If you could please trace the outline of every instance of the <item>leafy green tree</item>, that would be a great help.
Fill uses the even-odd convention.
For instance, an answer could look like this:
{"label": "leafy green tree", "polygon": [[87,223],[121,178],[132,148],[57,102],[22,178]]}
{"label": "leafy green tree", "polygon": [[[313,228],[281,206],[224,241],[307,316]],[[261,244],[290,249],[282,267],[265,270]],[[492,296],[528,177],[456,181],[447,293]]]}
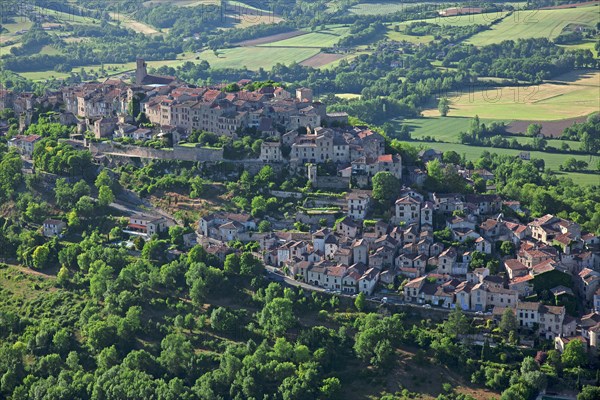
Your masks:
{"label": "leafy green tree", "polygon": [[98,190],[99,189],[103,186],[107,186],[112,189],[114,182],[112,178],[111,178],[106,169],[103,169],[98,175],[94,183],[94,184]]}
{"label": "leafy green tree", "polygon": [[596,386],[588,385],[589,386],[584,386],[581,391],[577,396],[577,400],[596,400],[600,398],[600,387]]}
{"label": "leafy green tree", "polygon": [[168,231],[171,243],[179,248],[183,248],[184,242],[183,235],[185,231],[186,230],[182,227],[178,225],[172,225],[174,226],[170,226]]}
{"label": "leafy green tree", "polygon": [[335,400],[340,398],[341,391],[342,387],[339,378],[335,377],[330,377],[323,380],[323,383],[319,390],[322,396],[322,398]]}
{"label": "leafy green tree", "polygon": [[268,187],[269,183],[273,182],[274,178],[275,178],[275,174],[271,166],[268,165],[261,168],[261,169],[254,178],[255,183],[260,187]]}
{"label": "leafy green tree", "polygon": [[50,251],[47,245],[38,246],[33,252],[32,255],[33,268],[37,269],[43,269],[49,267],[50,257]]}
{"label": "leafy green tree", "polygon": [[115,197],[112,190],[109,186],[104,185],[99,188],[98,199],[98,203],[101,207],[105,207],[114,202],[115,198]]}
{"label": "leafy green tree", "polygon": [[506,334],[516,331],[518,325],[516,317],[513,310],[507,307],[503,312],[499,326],[501,330]]}
{"label": "leafy green tree", "polygon": [[445,163],[453,164],[458,165],[461,163],[461,156],[456,152],[452,150],[450,150],[444,152],[442,158]]}
{"label": "leafy green tree", "polygon": [[260,325],[268,336],[274,337],[278,337],[284,334],[289,329],[295,325],[296,321],[292,310],[293,306],[292,302],[286,298],[274,298],[264,306],[259,314],[258,321]]}
{"label": "leafy green tree", "polygon": [[211,326],[214,330],[223,332],[232,330],[235,326],[236,320],[235,315],[225,308],[223,307],[217,307],[212,311],[210,319]]}
{"label": "leafy green tree", "polygon": [[500,250],[502,254],[506,256],[514,254],[515,248],[515,244],[510,241],[503,241],[500,247]]}
{"label": "leafy green tree", "polygon": [[254,197],[251,203],[252,210],[251,211],[251,215],[254,217],[259,217],[263,216],[266,211],[267,207],[267,203],[264,197],[259,195]]}
{"label": "leafy green tree", "polygon": [[565,349],[561,357],[561,361],[564,366],[570,368],[581,367],[587,364],[587,356],[585,348],[583,343],[579,340],[571,340],[565,347]]}
{"label": "leafy green tree", "polygon": [[177,376],[181,376],[185,374],[191,366],[192,356],[194,354],[192,344],[181,334],[177,333],[173,333],[166,336],[161,343],[161,351],[159,361],[164,368],[172,375]]}
{"label": "leafy green tree", "polygon": [[68,268],[64,265],[62,265],[57,275],[57,284],[61,286],[61,287],[65,287],[69,285],[70,279],[70,274]]}
{"label": "leafy green tree", "polygon": [[224,266],[225,273],[226,272],[232,274],[239,274],[240,272],[240,257],[236,254],[228,254],[225,259]]}
{"label": "leafy green tree", "polygon": [[92,198],[88,196],[84,196],[79,199],[75,205],[74,210],[79,218],[83,217],[88,217],[93,215],[95,210],[96,204]]}
{"label": "leafy green tree", "polygon": [[362,292],[360,292],[356,297],[354,303],[355,306],[358,311],[361,312],[365,309],[366,301],[366,297],[364,293]]}
{"label": "leafy green tree", "polygon": [[265,220],[264,220],[259,223],[258,228],[259,232],[263,233],[268,232],[269,232],[272,230],[272,226],[270,222]]}
{"label": "leafy green tree", "polygon": [[256,258],[253,254],[248,252],[243,252],[240,258],[240,274],[248,276],[255,276],[260,275],[263,269],[263,265],[261,261]]}
{"label": "leafy green tree", "polygon": [[394,351],[389,340],[388,339],[384,339],[376,343],[374,351],[374,356],[371,361],[372,364],[378,367],[383,367],[390,364],[392,360],[393,355]]}
{"label": "leafy green tree", "polygon": [[444,322],[443,327],[445,333],[453,337],[457,337],[458,335],[462,335],[468,333],[469,327],[469,320],[464,314],[461,308],[457,307],[448,315],[448,320]]}
{"label": "leafy green tree", "polygon": [[442,117],[446,117],[450,109],[450,103],[447,97],[443,97],[439,99],[438,104],[438,110],[440,114]]}
{"label": "leafy green tree", "polygon": [[166,256],[166,252],[168,248],[168,242],[164,240],[155,240],[153,239],[146,242],[143,247],[141,254],[143,259],[150,260],[164,260]]}
{"label": "leafy green tree", "polygon": [[542,126],[539,124],[531,124],[527,127],[526,134],[526,135],[532,137],[536,137],[540,135],[542,130]]}
{"label": "leafy green tree", "polygon": [[112,345],[115,343],[117,336],[116,326],[104,320],[97,320],[87,324],[86,329],[87,345],[93,350],[97,352],[101,351],[104,348]]}
{"label": "leafy green tree", "polygon": [[399,180],[393,175],[390,172],[383,171],[376,173],[372,180],[373,189],[372,194],[373,198],[382,202],[387,203],[393,200],[395,200],[398,195],[401,186]]}
{"label": "leafy green tree", "polygon": [[197,198],[201,196],[204,192],[205,190],[205,183],[204,181],[201,177],[197,176],[189,180],[190,188],[190,198]]}
{"label": "leafy green tree", "polygon": [[3,155],[0,164],[0,200],[9,200],[18,186],[23,180],[22,167],[22,160],[18,153],[11,151]]}

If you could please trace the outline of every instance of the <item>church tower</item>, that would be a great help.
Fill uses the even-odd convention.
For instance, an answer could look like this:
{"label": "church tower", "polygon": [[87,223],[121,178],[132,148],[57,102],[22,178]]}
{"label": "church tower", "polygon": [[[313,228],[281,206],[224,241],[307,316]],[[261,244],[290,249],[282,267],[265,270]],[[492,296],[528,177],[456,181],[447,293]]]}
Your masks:
{"label": "church tower", "polygon": [[148,75],[147,72],[147,65],[143,59],[137,59],[136,62],[136,82],[135,80],[136,85],[141,85],[143,82],[144,78]]}

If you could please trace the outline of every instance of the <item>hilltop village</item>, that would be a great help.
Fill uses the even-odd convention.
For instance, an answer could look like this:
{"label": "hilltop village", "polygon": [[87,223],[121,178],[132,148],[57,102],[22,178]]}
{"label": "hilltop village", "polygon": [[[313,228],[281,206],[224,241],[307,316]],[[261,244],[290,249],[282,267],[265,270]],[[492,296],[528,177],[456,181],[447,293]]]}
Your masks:
{"label": "hilltop village", "polygon": [[[218,212],[200,218],[196,233],[184,237],[188,247],[198,243],[221,260],[236,251],[231,242],[258,243],[255,255],[289,284],[301,284],[306,288],[352,296],[359,293],[389,305],[409,305],[444,310],[459,309],[499,321],[508,313],[515,315],[522,338],[541,338],[554,341],[557,349],[562,351],[570,340],[581,340],[591,349],[597,349],[600,330],[600,237],[582,230],[579,224],[550,214],[522,222],[527,213],[518,202],[495,195],[492,184],[486,194],[437,193],[422,189],[428,175],[425,169],[403,163],[401,155],[387,152],[385,136],[365,126],[350,126],[347,113],[328,113],[326,105],[314,99],[311,88],[297,88],[295,93],[273,83],[258,87],[246,79],[233,84],[197,88],[173,77],[149,75],[144,61],[139,59],[133,85],[113,78],[100,83],[85,83],[41,96],[3,91],[1,109],[11,108],[19,116],[22,132],[31,122],[35,108],[54,112],[55,120],[78,127],[68,142],[90,149],[100,164],[105,156],[123,158],[134,157],[219,163],[227,160],[221,148],[188,140],[198,131],[235,139],[251,134],[262,138],[256,157],[235,160],[246,168],[287,168],[307,178],[312,189],[338,192],[337,196],[322,195],[291,218],[268,216],[261,219],[246,213]],[[401,184],[386,218],[373,218],[375,176],[383,172]],[[166,232],[173,223],[169,218],[132,215],[125,233],[146,238]],[[463,169],[443,161],[442,152],[428,149],[419,152],[420,163],[443,163],[469,183],[476,176],[492,182],[495,174],[485,169]],[[30,159],[40,135],[16,135],[8,143]],[[61,236],[67,227],[63,221],[48,218],[42,226],[45,237]],[[302,199],[304,194],[295,190],[269,192],[279,198]],[[266,219],[273,228],[259,233],[258,225]],[[145,142],[160,139],[163,147],[150,149]],[[297,222],[309,228],[302,231],[295,229]]]}

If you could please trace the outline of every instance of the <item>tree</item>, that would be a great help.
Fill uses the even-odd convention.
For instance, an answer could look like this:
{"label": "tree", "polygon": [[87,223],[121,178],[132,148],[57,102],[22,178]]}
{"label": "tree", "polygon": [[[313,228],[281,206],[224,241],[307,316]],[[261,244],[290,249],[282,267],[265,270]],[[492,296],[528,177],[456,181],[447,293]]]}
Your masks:
{"label": "tree", "polygon": [[536,137],[540,135],[542,130],[542,126],[539,124],[531,124],[527,127],[526,134],[526,135],[532,137]]}
{"label": "tree", "polygon": [[375,347],[374,351],[374,355],[370,362],[377,367],[383,367],[387,365],[391,362],[394,351],[389,340],[387,338],[382,340],[378,341]]}
{"label": "tree", "polygon": [[356,297],[354,303],[355,306],[358,311],[361,312],[364,310],[366,303],[366,297],[364,293],[362,292],[360,292]]}
{"label": "tree", "polygon": [[503,255],[507,256],[513,254],[515,250],[515,246],[513,242],[509,241],[503,241],[500,247],[500,250]]}
{"label": "tree", "polygon": [[433,160],[428,162],[426,166],[427,170],[427,175],[428,175],[427,179],[430,184],[433,188],[437,188],[443,186],[444,177],[444,173],[440,162],[437,158]]}
{"label": "tree", "polygon": [[583,343],[579,340],[572,340],[567,344],[563,353],[561,357],[561,361],[564,366],[570,368],[580,367],[584,366],[587,362],[587,357],[585,348]]}
{"label": "tree", "polygon": [[457,306],[449,315],[448,320],[444,322],[443,327],[445,333],[451,336],[456,337],[459,335],[467,333],[469,328],[469,323],[468,319],[464,314],[461,308]]}
{"label": "tree", "polygon": [[179,248],[183,248],[184,242],[183,235],[185,231],[186,230],[182,227],[178,225],[171,225],[173,226],[169,227],[169,231],[168,231],[171,243]]}
{"label": "tree", "polygon": [[197,198],[201,196],[204,192],[205,188],[205,183],[204,181],[201,177],[197,176],[189,180],[190,188],[190,198]]}
{"label": "tree", "polygon": [[501,330],[506,334],[516,331],[518,325],[516,317],[513,310],[509,308],[506,308],[503,313],[501,319],[499,326]]}
{"label": "tree", "polygon": [[461,163],[461,156],[456,152],[452,150],[444,152],[442,158],[445,163],[453,164],[457,165]]}
{"label": "tree", "polygon": [[335,377],[331,377],[323,380],[323,384],[319,389],[323,399],[332,399],[334,400],[339,398],[342,386],[339,378]]}
{"label": "tree", "polygon": [[256,276],[261,274],[263,267],[262,263],[250,252],[245,252],[241,254],[240,263],[240,273],[243,275],[252,276]]}
{"label": "tree", "polygon": [[450,103],[448,99],[449,98],[443,97],[439,99],[438,106],[438,110],[439,112],[442,117],[446,117],[450,109]]}
{"label": "tree", "polygon": [[261,168],[261,169],[254,178],[255,183],[260,187],[263,188],[268,188],[269,184],[270,183],[274,181],[275,175],[273,170],[271,166],[268,165]]}
{"label": "tree", "polygon": [[161,260],[165,258],[166,254],[165,254],[168,248],[168,242],[164,240],[150,240],[144,244],[141,254],[142,258],[149,260]]}
{"label": "tree", "polygon": [[274,298],[264,306],[262,310],[259,314],[258,322],[268,336],[274,337],[278,337],[282,335],[297,322],[293,313],[293,303],[288,298]]}
{"label": "tree", "polygon": [[47,267],[50,260],[50,251],[47,245],[39,246],[33,251],[32,257],[33,267],[36,269],[43,269]]}
{"label": "tree", "polygon": [[588,385],[589,386],[584,386],[581,391],[577,396],[577,400],[596,400],[600,398],[600,387]]}
{"label": "tree", "polygon": [[60,269],[57,275],[57,284],[63,287],[65,287],[69,284],[70,276],[69,272],[66,266],[64,264]]}
{"label": "tree", "polygon": [[537,150],[543,151],[546,147],[547,145],[547,141],[545,138],[537,136],[536,135],[533,139],[532,143],[532,147]]}
{"label": "tree", "polygon": [[99,188],[98,200],[98,204],[102,207],[105,207],[114,202],[115,198],[115,197],[112,191],[109,186],[104,185]]}
{"label": "tree", "polygon": [[266,211],[267,207],[267,203],[264,197],[259,195],[254,197],[251,203],[252,210],[251,211],[252,216],[257,217],[263,216]]}
{"label": "tree", "polygon": [[94,184],[98,190],[99,189],[103,186],[107,186],[111,189],[114,183],[113,180],[108,173],[107,169],[103,169],[98,175],[94,183]]}
{"label": "tree", "polygon": [[399,180],[393,175],[390,172],[382,171],[376,174],[372,179],[373,190],[372,193],[373,198],[382,202],[383,203],[387,203],[391,201],[396,199],[400,190],[401,186]]}
{"label": "tree", "polygon": [[166,336],[161,343],[161,351],[159,359],[162,366],[171,374],[175,376],[183,375],[191,366],[192,355],[194,354],[194,350],[190,342],[180,333],[173,333]]}
{"label": "tree", "polygon": [[272,229],[271,223],[268,221],[264,220],[259,223],[258,228],[259,232],[263,233],[268,232],[270,232]]}
{"label": "tree", "polygon": [[224,265],[224,269],[226,273],[233,274],[239,274],[240,272],[240,257],[236,254],[228,254],[225,259]]}
{"label": "tree", "polygon": [[211,314],[210,319],[211,326],[214,330],[223,332],[231,330],[234,328],[236,321],[235,315],[226,309],[227,308],[219,307],[213,310]]}

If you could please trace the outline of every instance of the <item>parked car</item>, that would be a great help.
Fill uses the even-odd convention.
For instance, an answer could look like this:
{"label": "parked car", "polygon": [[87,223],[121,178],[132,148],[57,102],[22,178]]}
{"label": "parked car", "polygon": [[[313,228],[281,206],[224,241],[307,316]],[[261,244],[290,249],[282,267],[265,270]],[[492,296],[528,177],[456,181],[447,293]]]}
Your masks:
{"label": "parked car", "polygon": [[425,304],[424,303],[423,308],[431,308],[431,305],[429,304]]}

